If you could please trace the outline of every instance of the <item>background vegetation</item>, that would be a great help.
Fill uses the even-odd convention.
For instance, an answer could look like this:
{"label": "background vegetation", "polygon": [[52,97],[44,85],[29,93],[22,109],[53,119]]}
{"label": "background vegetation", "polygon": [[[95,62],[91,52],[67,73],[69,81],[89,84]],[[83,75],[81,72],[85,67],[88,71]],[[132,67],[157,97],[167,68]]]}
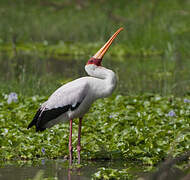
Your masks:
{"label": "background vegetation", "polygon": [[[190,4],[188,0],[168,0],[130,1],[98,0],[89,2],[85,0],[66,1],[34,0],[29,1],[23,0],[1,0],[0,13],[1,20],[0,27],[0,61],[1,65],[0,74],[0,86],[3,91],[7,91],[7,85],[3,83],[9,81],[9,87],[25,94],[45,93],[49,95],[60,83],[68,79],[72,79],[84,74],[79,73],[83,68],[85,61],[96,52],[97,49],[121,26],[126,29],[118,36],[119,40],[115,43],[107,56],[109,60],[104,61],[109,68],[109,62],[114,61],[116,65],[114,69],[122,80],[120,84],[122,86],[119,90],[124,89],[125,94],[136,94],[149,91],[165,95],[170,94],[183,95],[189,93],[189,61],[190,35],[189,31],[190,17],[189,19]],[[52,75],[52,67],[55,60],[61,60],[69,66],[75,69],[75,72],[70,76],[62,70],[59,70]],[[50,58],[51,65],[48,69],[42,62]],[[68,60],[75,60],[76,66],[72,63],[68,64]],[[15,82],[20,84],[22,88],[18,88]],[[52,80],[51,84],[48,84],[50,77]],[[47,85],[53,87],[47,90]],[[120,74],[121,71],[129,74]],[[24,87],[29,87],[27,92]],[[134,85],[134,81],[138,82]]]}

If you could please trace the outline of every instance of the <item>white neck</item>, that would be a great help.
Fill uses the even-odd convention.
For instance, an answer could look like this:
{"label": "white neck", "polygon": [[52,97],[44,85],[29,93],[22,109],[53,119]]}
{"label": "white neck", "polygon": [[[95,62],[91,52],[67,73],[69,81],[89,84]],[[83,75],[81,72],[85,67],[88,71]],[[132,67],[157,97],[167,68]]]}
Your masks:
{"label": "white neck", "polygon": [[93,82],[92,86],[96,94],[97,98],[107,97],[107,96],[111,95],[111,94],[115,88],[117,83],[116,77],[115,73],[111,70],[103,67],[102,66],[98,66],[91,64],[85,66],[85,69],[89,76],[95,77]]}

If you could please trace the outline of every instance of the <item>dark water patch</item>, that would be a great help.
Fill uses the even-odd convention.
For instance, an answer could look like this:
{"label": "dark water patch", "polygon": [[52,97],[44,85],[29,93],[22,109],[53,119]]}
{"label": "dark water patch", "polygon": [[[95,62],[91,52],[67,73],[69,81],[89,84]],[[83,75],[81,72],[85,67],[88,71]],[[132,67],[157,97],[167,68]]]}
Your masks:
{"label": "dark water patch", "polygon": [[40,179],[44,178],[57,179],[80,180],[85,180],[92,179],[93,176],[96,179],[101,179],[106,177],[110,179],[131,179],[154,180],[158,179],[177,180],[182,179],[186,180],[189,176],[189,169],[186,163],[184,163],[180,167],[174,166],[179,159],[175,158],[173,159],[167,160],[161,164],[158,168],[151,166],[147,166],[143,165],[138,162],[129,162],[121,160],[113,161],[107,161],[103,160],[95,161],[83,161],[82,165],[79,166],[74,164],[73,167],[69,168],[67,160],[57,159],[59,160],[49,160],[45,159],[30,161],[13,161],[1,162],[0,173],[0,179],[7,180],[11,180]]}
{"label": "dark water patch", "polygon": [[[190,85],[189,81],[190,73],[188,66],[190,66],[189,62],[185,59],[179,56],[172,58],[162,57],[158,57],[149,57],[145,58],[141,57],[121,58],[123,59],[105,57],[103,60],[103,66],[112,69],[117,75],[119,83],[118,81],[117,92],[124,94],[136,94],[148,92],[153,93],[158,93],[164,95],[172,94],[177,95],[184,95],[189,93]],[[63,56],[59,59],[52,57],[42,57],[35,55],[33,56],[24,54],[20,54],[15,57],[11,58],[5,55],[0,55],[0,84],[1,90],[8,91],[14,91],[32,95],[33,94],[51,94],[56,89],[63,84],[74,79],[87,75],[84,69],[84,67],[89,57],[69,58],[71,57]]]}
{"label": "dark water patch", "polygon": [[26,162],[11,162],[3,164],[1,164],[0,173],[0,179],[7,180],[23,180],[31,178],[33,178],[42,171],[42,175],[44,178],[53,177],[57,177],[57,179],[65,179],[80,180],[91,179],[92,175],[96,172],[97,172],[98,168],[104,167],[107,168],[119,169],[126,168],[130,168],[132,173],[143,172],[144,167],[139,168],[139,167],[124,161],[93,161],[83,162],[82,166],[80,168],[74,167],[72,170],[68,168],[68,162],[64,160],[46,160],[44,159],[39,161],[33,162],[30,161]]}

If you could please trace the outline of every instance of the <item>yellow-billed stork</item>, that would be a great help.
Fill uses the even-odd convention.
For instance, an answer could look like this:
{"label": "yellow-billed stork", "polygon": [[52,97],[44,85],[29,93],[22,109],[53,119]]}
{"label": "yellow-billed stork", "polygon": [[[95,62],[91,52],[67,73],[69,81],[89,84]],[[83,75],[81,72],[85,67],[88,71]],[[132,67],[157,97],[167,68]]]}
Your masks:
{"label": "yellow-billed stork", "polygon": [[41,105],[37,112],[32,121],[28,126],[28,129],[35,125],[36,127],[36,131],[42,131],[53,126],[54,125],[60,122],[65,122],[70,120],[69,150],[70,156],[70,164],[72,164],[72,120],[75,118],[79,118],[78,139],[77,149],[78,155],[78,162],[80,165],[80,157],[81,145],[80,140],[81,134],[82,118],[89,109],[93,102],[97,99],[106,97],[111,95],[116,86],[117,81],[115,73],[111,70],[101,66],[102,59],[105,54],[112,43],[116,37],[124,28],[119,28],[113,35],[97,53],[92,57],[88,61],[85,67],[85,69],[89,76],[80,78],[70,82],[64,85],[59,88],[50,96],[48,100]]}

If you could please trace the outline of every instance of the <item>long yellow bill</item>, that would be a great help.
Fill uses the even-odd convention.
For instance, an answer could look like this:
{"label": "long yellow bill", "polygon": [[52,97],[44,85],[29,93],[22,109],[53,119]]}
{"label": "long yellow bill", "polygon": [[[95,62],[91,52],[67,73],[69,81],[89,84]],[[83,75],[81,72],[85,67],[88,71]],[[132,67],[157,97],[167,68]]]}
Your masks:
{"label": "long yellow bill", "polygon": [[112,43],[116,37],[124,28],[122,28],[122,27],[118,29],[112,36],[105,44],[93,57],[93,58],[98,59],[102,59],[105,54]]}

